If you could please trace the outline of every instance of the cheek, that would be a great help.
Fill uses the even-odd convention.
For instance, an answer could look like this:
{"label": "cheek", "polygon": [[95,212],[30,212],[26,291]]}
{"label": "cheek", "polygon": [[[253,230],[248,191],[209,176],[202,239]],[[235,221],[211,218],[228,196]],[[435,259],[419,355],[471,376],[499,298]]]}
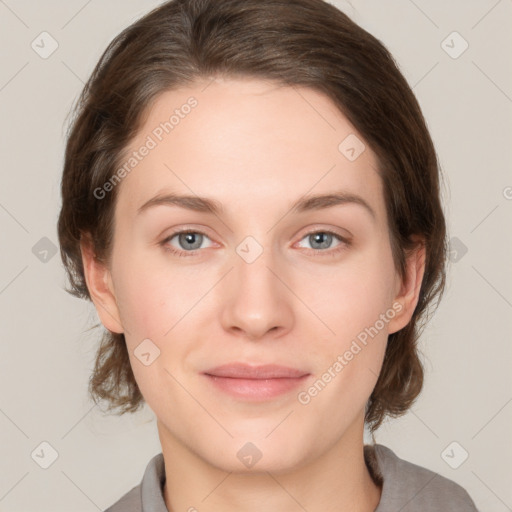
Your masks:
{"label": "cheek", "polygon": [[354,265],[349,272],[339,277],[338,287],[345,290],[339,302],[333,330],[338,332],[332,345],[327,368],[337,361],[339,364],[332,370],[337,376],[331,390],[341,397],[347,393],[352,396],[345,397],[348,403],[363,405],[372,391],[380,372],[387,344],[389,323],[395,315],[395,311],[392,307],[394,275],[394,268],[391,253],[376,246],[375,250],[366,252],[359,265]]}
{"label": "cheek", "polygon": [[[392,291],[394,272],[391,255],[377,247],[361,255],[348,265],[333,273],[329,280],[325,280],[327,290],[319,308],[322,318],[334,333],[327,334],[321,343],[315,347],[315,358],[320,362],[315,389],[311,389],[313,397],[306,390],[305,401],[311,400],[312,407],[306,409],[319,415],[326,407],[332,410],[334,424],[341,425],[349,418],[354,417],[365,405],[374,387],[381,369],[387,343],[389,322],[394,316],[392,305]],[[339,404],[334,409],[331,404]]]}
{"label": "cheek", "polygon": [[139,257],[132,252],[133,257],[118,259],[115,285],[117,302],[123,325],[128,332],[128,336],[134,343],[138,339],[150,338],[161,339],[178,322],[183,318],[204,292],[201,286],[201,278],[191,268],[185,269],[174,266],[162,256],[151,261],[141,252]]}
{"label": "cheek", "polygon": [[313,358],[318,362],[319,373],[315,375],[316,379],[310,388],[303,390],[299,403],[307,405],[303,412],[314,417],[321,417],[324,410],[329,410],[333,429],[343,429],[364,407],[374,387],[381,369],[387,344],[389,322],[395,314],[390,302],[392,275],[387,264],[379,266],[378,261],[374,260],[372,265],[351,266],[351,272],[341,273],[329,281],[330,300],[323,303],[322,318],[334,333],[323,336],[322,342],[315,346]]}
{"label": "cheek", "polygon": [[340,266],[336,271],[331,273],[325,280],[325,285],[318,297],[317,303],[324,319],[334,333],[331,338],[339,341],[351,339],[368,327],[372,325],[391,308],[394,279],[394,270],[391,256],[382,251],[376,249],[372,251],[367,251],[349,264]]}

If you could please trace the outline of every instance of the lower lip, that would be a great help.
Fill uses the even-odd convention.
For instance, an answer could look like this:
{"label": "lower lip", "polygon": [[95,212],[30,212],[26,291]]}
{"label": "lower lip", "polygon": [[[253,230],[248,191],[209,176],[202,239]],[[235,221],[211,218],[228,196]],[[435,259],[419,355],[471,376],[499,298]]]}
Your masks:
{"label": "lower lip", "polygon": [[267,400],[290,392],[303,384],[308,375],[297,378],[248,379],[221,377],[204,374],[216,388],[228,394],[237,398],[252,401],[256,401]]}

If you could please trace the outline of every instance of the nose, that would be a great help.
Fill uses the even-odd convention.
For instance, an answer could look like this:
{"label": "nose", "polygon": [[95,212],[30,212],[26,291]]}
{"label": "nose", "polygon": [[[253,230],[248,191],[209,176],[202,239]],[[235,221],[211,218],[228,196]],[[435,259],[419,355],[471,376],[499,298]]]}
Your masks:
{"label": "nose", "polygon": [[286,271],[274,261],[270,249],[264,249],[262,253],[256,260],[249,263],[237,254],[233,255],[234,267],[225,281],[223,291],[223,306],[221,314],[221,321],[225,330],[237,335],[254,341],[270,337],[275,338],[283,335],[293,327],[294,318],[293,311],[293,300],[294,296],[286,285]]}

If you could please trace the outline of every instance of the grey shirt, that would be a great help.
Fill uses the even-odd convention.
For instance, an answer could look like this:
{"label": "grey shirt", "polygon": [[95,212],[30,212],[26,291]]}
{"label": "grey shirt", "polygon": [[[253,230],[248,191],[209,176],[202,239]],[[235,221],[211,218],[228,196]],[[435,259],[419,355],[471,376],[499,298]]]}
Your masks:
{"label": "grey shirt", "polygon": [[[457,512],[479,512],[466,490],[455,482],[427,469],[399,458],[392,450],[383,445],[364,445],[364,455],[366,464],[373,479],[382,489],[379,505],[374,512],[438,512],[442,511]],[[163,454],[159,453],[150,460],[143,476],[141,483],[133,488],[104,512],[168,512],[163,495],[163,488],[165,481],[165,474]]]}

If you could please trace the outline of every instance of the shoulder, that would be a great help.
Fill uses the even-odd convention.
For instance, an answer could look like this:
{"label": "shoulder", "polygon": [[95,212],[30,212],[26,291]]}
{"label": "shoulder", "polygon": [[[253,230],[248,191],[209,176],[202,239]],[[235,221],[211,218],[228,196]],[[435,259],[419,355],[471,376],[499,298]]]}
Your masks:
{"label": "shoulder", "polygon": [[140,484],[134,487],[103,512],[141,512],[150,510],[153,512],[167,512],[163,496],[163,485],[165,481],[165,472],[163,454],[158,452],[148,463]]}
{"label": "shoulder", "polygon": [[403,512],[432,512],[442,510],[449,510],[453,512],[478,512],[473,501],[465,489],[457,483],[430,470],[400,458],[390,449],[382,444],[365,445],[365,457],[370,471],[377,482],[381,480],[382,486],[381,500],[375,512],[389,512],[399,510]]}
{"label": "shoulder", "polygon": [[107,509],[103,512],[142,512],[141,489],[141,485],[139,484],[133,488]]}
{"label": "shoulder", "polygon": [[140,484],[139,484],[103,512],[142,512],[142,502],[140,492]]}

